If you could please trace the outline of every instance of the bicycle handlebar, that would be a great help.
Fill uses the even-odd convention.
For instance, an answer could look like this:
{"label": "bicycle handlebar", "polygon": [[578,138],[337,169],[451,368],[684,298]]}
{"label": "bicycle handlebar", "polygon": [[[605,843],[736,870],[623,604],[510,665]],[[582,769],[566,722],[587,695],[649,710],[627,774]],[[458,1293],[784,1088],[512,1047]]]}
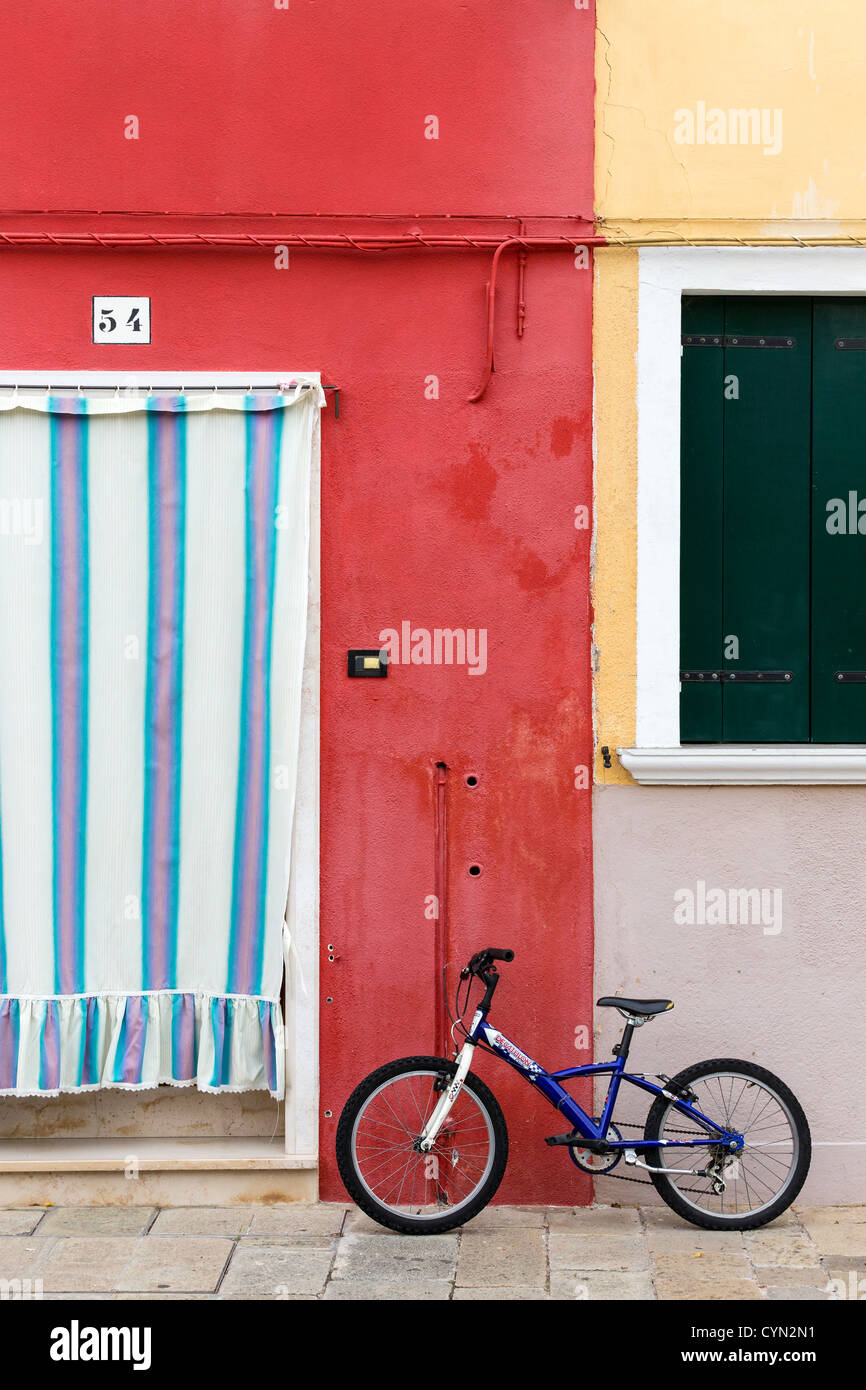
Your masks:
{"label": "bicycle handlebar", "polygon": [[500,960],[506,963],[512,962],[515,954],[512,949],[496,948],[487,948],[473,955],[466,969],[469,975],[477,975],[482,977],[489,968],[493,961]]}

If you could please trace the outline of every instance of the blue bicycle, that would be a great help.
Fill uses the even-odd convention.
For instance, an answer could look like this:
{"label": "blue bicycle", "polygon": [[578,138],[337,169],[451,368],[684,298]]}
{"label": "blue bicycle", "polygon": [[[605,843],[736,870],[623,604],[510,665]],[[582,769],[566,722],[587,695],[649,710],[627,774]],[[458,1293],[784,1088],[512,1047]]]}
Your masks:
{"label": "blue bicycle", "polygon": [[[678,1215],[705,1229],[751,1230],[772,1221],[794,1201],[808,1173],[811,1153],[810,1132],[803,1110],[789,1088],[770,1072],[748,1061],[719,1058],[690,1066],[672,1078],[659,1074],[659,1085],[625,1069],[634,1030],[673,1007],[672,1001],[603,997],[597,1005],[616,1008],[626,1019],[622,1040],[613,1048],[615,1061],[548,1072],[487,1021],[499,977],[495,962],[512,962],[514,951],[489,947],[473,956],[459,977],[466,986],[464,1004],[458,982],[451,1037],[464,1039],[453,1060],[424,1056],[396,1060],[375,1070],[357,1086],[342,1111],[335,1144],[343,1183],[358,1206],[381,1225],[406,1234],[439,1233],[469,1221],[491,1200],[505,1173],[509,1138],[502,1110],[488,1087],[469,1071],[478,1046],[506,1061],[561,1113],[572,1128],[545,1140],[548,1145],[565,1147],[576,1166],[589,1173],[607,1174],[619,1164],[648,1172],[662,1198]],[[612,1118],[623,1081],[655,1097],[641,1139],[624,1138]],[[563,1087],[563,1081],[602,1075],[611,1077],[600,1117],[591,1118]],[[469,1026],[463,1023],[474,979],[486,987]]]}

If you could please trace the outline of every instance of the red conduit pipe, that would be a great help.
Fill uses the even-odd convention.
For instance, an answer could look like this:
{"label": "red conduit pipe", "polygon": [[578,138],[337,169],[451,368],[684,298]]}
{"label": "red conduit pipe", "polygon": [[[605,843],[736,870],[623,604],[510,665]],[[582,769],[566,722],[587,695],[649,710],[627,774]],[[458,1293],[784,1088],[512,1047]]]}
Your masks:
{"label": "red conduit pipe", "polygon": [[440,761],[435,768],[434,785],[435,789],[434,876],[435,904],[434,931],[434,1052],[437,1057],[446,1057],[446,1035],[445,992],[443,972],[447,962],[448,941],[447,920],[447,809],[446,801],[447,780],[447,765]]}
{"label": "red conduit pipe", "polygon": [[606,244],[606,238],[573,233],[556,237],[516,237],[503,239],[501,235],[487,234],[482,235],[417,233],[399,235],[334,233],[330,235],[290,232],[261,234],[248,232],[215,233],[86,232],[0,231],[0,247],[52,246],[62,249],[68,248],[137,249],[148,247],[175,249],[217,249],[272,248],[285,245],[315,249],[375,252],[420,247],[436,250],[482,250],[521,245],[529,249],[562,249]]}

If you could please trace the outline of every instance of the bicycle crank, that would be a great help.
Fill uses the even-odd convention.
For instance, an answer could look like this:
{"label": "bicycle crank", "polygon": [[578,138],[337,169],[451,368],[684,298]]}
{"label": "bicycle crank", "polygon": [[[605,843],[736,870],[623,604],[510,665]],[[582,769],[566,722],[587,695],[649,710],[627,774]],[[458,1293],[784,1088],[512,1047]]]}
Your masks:
{"label": "bicycle crank", "polygon": [[[608,1173],[619,1161],[622,1156],[622,1150],[615,1150],[609,1153],[598,1153],[584,1147],[570,1144],[568,1150],[571,1158],[577,1167],[583,1171],[597,1175]],[[603,1142],[621,1142],[622,1136],[616,1126],[611,1124],[608,1129]]]}

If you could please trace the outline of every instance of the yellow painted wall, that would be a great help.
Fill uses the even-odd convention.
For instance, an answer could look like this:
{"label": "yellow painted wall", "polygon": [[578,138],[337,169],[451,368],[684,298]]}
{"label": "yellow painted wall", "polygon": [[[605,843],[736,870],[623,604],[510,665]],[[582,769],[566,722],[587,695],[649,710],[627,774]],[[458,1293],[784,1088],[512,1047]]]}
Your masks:
{"label": "yellow painted wall", "polygon": [[[643,244],[866,243],[866,4],[860,0],[612,0],[596,0],[596,217],[598,231],[616,243],[595,253],[594,314],[596,525],[593,577],[596,748],[632,745],[635,733],[636,454],[637,246]],[[607,770],[597,750],[596,783],[632,782],[615,755]]]}
{"label": "yellow painted wall", "polygon": [[[616,0],[597,0],[596,71],[596,210],[605,230],[630,237],[652,228],[671,239],[785,238],[866,237],[866,146],[863,141],[866,68],[866,6],[859,0]],[[730,111],[766,111],[765,133],[757,143],[730,144]],[[704,113],[724,112],[727,119],[704,120],[702,143],[698,107],[702,102]],[[694,143],[682,143],[688,133],[687,110],[695,117]]]}
{"label": "yellow painted wall", "polygon": [[595,460],[595,537],[592,572],[594,612],[594,715],[596,738],[595,781],[604,784],[631,779],[612,752],[612,767],[605,770],[599,749],[605,744],[612,750],[635,743],[635,664],[637,421],[636,401],[637,301],[638,270],[637,250],[612,248],[597,252],[594,260]]}

